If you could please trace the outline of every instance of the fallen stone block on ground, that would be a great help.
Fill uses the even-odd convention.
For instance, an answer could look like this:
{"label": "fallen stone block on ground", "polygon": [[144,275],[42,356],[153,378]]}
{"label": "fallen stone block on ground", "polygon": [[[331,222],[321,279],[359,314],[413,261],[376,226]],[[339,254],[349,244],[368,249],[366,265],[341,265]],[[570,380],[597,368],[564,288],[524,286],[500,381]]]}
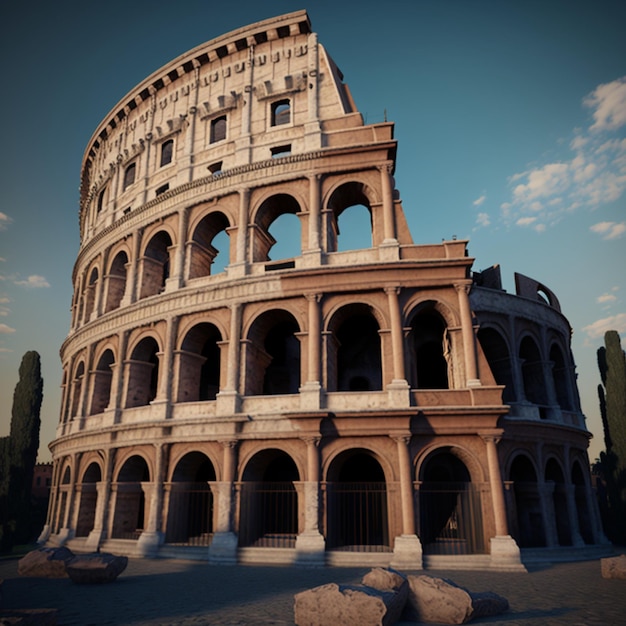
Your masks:
{"label": "fallen stone block on ground", "polygon": [[126,568],[128,563],[128,557],[124,556],[118,556],[107,553],[94,553],[92,554],[78,555],[66,562],[65,567],[68,575],[73,582],[79,584],[101,584],[113,582]]}
{"label": "fallen stone block on ground", "polygon": [[398,593],[377,590],[370,587],[356,585],[352,586],[331,583],[295,594],[295,622],[297,626],[338,626],[342,625],[377,626],[390,626],[398,620],[404,607],[404,601]]}
{"label": "fallen stone block on ground", "polygon": [[626,579],[626,555],[623,554],[617,557],[601,558],[601,570],[603,578],[612,579]]}
{"label": "fallen stone block on ground", "polygon": [[5,626],[56,626],[57,622],[57,609],[8,609],[6,610],[0,610],[0,625]]}
{"label": "fallen stone block on ground", "polygon": [[70,549],[63,547],[55,548],[41,548],[28,553],[18,561],[18,574],[21,576],[51,578],[62,578],[67,576],[65,566],[66,562],[74,556]]}
{"label": "fallen stone block on ground", "polygon": [[420,576],[408,576],[409,591],[403,619],[407,621],[429,622],[447,624],[462,624],[479,617],[488,617],[504,613],[509,607],[508,600],[494,593],[472,593],[450,581],[443,579],[422,575]]}

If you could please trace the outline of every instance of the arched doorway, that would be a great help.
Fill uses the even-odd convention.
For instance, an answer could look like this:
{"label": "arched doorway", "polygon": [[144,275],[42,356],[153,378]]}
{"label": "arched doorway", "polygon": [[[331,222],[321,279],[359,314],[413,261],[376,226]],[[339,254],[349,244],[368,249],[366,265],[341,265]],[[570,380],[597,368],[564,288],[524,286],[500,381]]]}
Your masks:
{"label": "arched doorway", "polygon": [[80,486],[80,503],[75,533],[77,537],[84,537],[88,536],[94,525],[97,500],[97,483],[101,481],[101,471],[100,466],[93,461],[88,467],[83,476],[82,482]]}
{"label": "arched doorway", "polygon": [[545,547],[545,535],[540,496],[537,481],[537,475],[534,467],[528,456],[519,453],[511,465],[509,480],[513,482],[513,489],[515,497],[515,517],[512,527],[512,534],[518,544],[521,548],[532,547]]}
{"label": "arched doorway", "polygon": [[297,495],[294,483],[300,480],[298,469],[291,457],[283,451],[271,449],[257,453],[247,464],[243,474],[240,489],[239,546],[274,547],[294,548],[298,531],[298,506]]}
{"label": "arched doorway", "polygon": [[125,462],[118,473],[117,481],[111,486],[116,493],[114,514],[111,534],[111,538],[128,539],[137,539],[145,527],[145,520],[146,508],[145,495],[141,483],[150,481],[149,471],[146,461],[140,456],[134,455]]}
{"label": "arched doorway", "polygon": [[557,535],[559,546],[572,545],[572,537],[568,511],[566,487],[562,470],[558,462],[553,458],[546,463],[545,480],[548,486],[552,487],[552,498]]}
{"label": "arched doorway", "polygon": [[436,310],[433,303],[424,304],[412,320],[408,338],[409,376],[411,387],[417,389],[449,389],[449,376],[450,348],[446,324],[443,318]]}
{"label": "arched doorway", "polygon": [[385,475],[381,465],[369,451],[357,449],[345,452],[338,456],[329,468],[326,486],[327,514],[326,526],[327,544],[330,550],[365,552],[391,551],[388,527],[387,494]]}
{"label": "arched doorway", "polygon": [[178,462],[172,475],[171,483],[165,487],[169,490],[168,512],[165,543],[192,546],[209,546],[213,531],[213,495],[209,483],[216,481],[216,474],[212,463],[203,453],[195,451],[187,454]]}
{"label": "arched doorway", "polygon": [[425,554],[478,554],[486,552],[484,536],[480,493],[472,484],[470,474],[464,462],[452,452],[449,447],[432,453],[424,463],[421,470],[419,533]]}

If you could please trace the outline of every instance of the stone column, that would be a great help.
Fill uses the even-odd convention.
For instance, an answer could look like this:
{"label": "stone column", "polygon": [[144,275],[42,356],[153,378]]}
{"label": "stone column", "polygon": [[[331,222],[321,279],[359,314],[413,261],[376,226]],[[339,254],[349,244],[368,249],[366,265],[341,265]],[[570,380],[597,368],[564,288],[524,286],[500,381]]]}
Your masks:
{"label": "stone column", "polygon": [[476,342],[472,320],[469,298],[469,294],[471,287],[471,282],[454,284],[458,296],[463,342],[463,347],[465,358],[466,382],[466,387],[479,386],[482,384],[478,378]]}
{"label": "stone column", "polygon": [[400,291],[399,287],[384,288],[388,298],[388,304],[390,316],[391,330],[392,357],[393,361],[393,380],[387,387],[390,406],[399,407],[406,407],[410,406],[410,387],[406,379],[405,366],[404,341],[404,332],[402,322],[402,317],[398,298]]}
{"label": "stone column", "polygon": [[319,529],[319,483],[320,473],[318,448],[321,438],[318,434],[302,438],[307,447],[307,473],[306,478],[302,485],[304,500],[303,506],[304,510],[304,530],[297,536],[295,545],[297,553],[296,559],[299,564],[311,566],[323,566],[325,562],[325,540]]}
{"label": "stone column", "polygon": [[321,333],[320,306],[321,294],[305,294],[308,305],[308,323],[307,360],[307,374],[305,384],[301,386],[300,391],[301,408],[305,410],[315,410],[320,408],[321,404]]}
{"label": "stone column", "polygon": [[585,543],[581,535],[575,497],[575,485],[571,484],[565,484],[564,487],[566,494],[567,508],[570,525],[570,530],[572,545],[580,547]]}
{"label": "stone column", "polygon": [[309,203],[308,238],[307,249],[302,251],[303,261],[307,267],[320,265],[322,262],[322,254],[320,233],[321,211],[321,200],[320,196],[321,192],[320,185],[321,178],[320,174],[312,174],[308,176],[309,190]]}
{"label": "stone column", "polygon": [[164,351],[157,354],[159,361],[159,367],[157,396],[150,404],[155,405],[161,404],[165,405],[163,418],[171,418],[172,396],[172,385],[174,377],[173,372],[175,346],[177,338],[178,328],[180,316],[174,316],[167,320],[167,325]]}
{"label": "stone column", "polygon": [[216,398],[216,411],[218,415],[230,415],[238,412],[239,408],[239,390],[240,368],[241,350],[240,352],[241,338],[241,318],[242,312],[240,303],[233,303],[230,308],[231,315],[230,322],[228,350],[228,357],[226,365],[227,370],[226,375],[226,385],[225,389],[219,391]]}
{"label": "stone column", "polygon": [[146,527],[141,534],[137,542],[137,552],[139,556],[148,557],[156,557],[159,547],[163,542],[164,536],[161,531],[161,527],[163,496],[163,480],[164,462],[167,451],[167,445],[160,443],[154,444],[155,458],[155,469],[152,484],[147,486],[145,490],[142,482],[142,489],[149,495],[148,504],[148,516]]}
{"label": "stone column", "polygon": [[222,480],[212,484],[214,494],[217,501],[217,509],[215,530],[209,550],[209,561],[213,563],[235,564],[237,560],[238,537],[234,531],[233,515],[235,506],[234,497],[234,483],[236,476],[236,455],[238,443],[235,439],[222,442],[223,456],[223,465]]}
{"label": "stone column", "polygon": [[229,276],[235,277],[239,276],[243,276],[247,274],[248,262],[248,219],[250,195],[250,188],[244,188],[239,190],[239,209],[237,221],[237,226],[235,242],[235,248],[234,263],[231,263],[228,267]]}
{"label": "stone column", "polygon": [[422,558],[422,545],[416,534],[414,499],[412,475],[412,467],[409,450],[411,435],[407,435],[392,437],[396,442],[399,468],[402,521],[402,534],[394,538],[394,551],[391,566],[398,569],[422,569],[423,565]]}
{"label": "stone column", "polygon": [[137,300],[138,282],[139,276],[138,276],[140,264],[139,262],[140,250],[143,229],[138,229],[133,236],[132,243],[132,256],[127,265],[127,280],[125,292],[120,305],[121,309],[133,303]]}
{"label": "stone column", "polygon": [[186,278],[185,263],[185,256],[189,215],[189,211],[183,207],[179,214],[178,242],[174,249],[173,270],[170,277],[166,281],[167,285],[166,290],[177,289],[184,287]]}
{"label": "stone column", "polygon": [[381,176],[381,185],[383,206],[384,244],[397,246],[396,232],[393,207],[393,190],[391,180],[392,164],[388,163],[378,168]]}
{"label": "stone column", "polygon": [[540,498],[541,509],[544,523],[545,535],[546,543],[547,547],[555,547],[559,545],[554,504],[554,498],[555,484],[552,480],[547,482],[538,483],[538,487]]}
{"label": "stone column", "polygon": [[501,474],[497,450],[497,444],[500,440],[500,434],[484,435],[481,437],[485,443],[489,476],[489,480],[494,516],[496,536],[490,539],[491,568],[508,571],[526,571],[521,561],[520,550],[514,539],[509,535],[504,494],[504,487]]}

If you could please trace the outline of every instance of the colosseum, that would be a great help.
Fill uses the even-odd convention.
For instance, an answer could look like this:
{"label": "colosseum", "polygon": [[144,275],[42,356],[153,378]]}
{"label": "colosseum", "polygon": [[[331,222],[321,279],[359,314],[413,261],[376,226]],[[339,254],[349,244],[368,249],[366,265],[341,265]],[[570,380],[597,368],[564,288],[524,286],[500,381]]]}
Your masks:
{"label": "colosseum", "polygon": [[[415,569],[426,567],[524,569],[524,551],[591,550],[605,544],[591,484],[587,451],[589,436],[580,406],[570,342],[571,329],[554,294],[541,283],[517,274],[515,294],[504,291],[498,266],[476,273],[465,239],[415,245],[409,231],[394,178],[396,143],[391,122],[365,124],[337,67],[313,31],[304,10],[249,25],[192,49],[149,76],[114,107],[90,138],[82,162],[80,201],[80,247],[74,269],[71,327],[62,349],[63,397],[57,434],[51,445],[54,467],[51,503],[40,541],[84,552],[98,550],[130,555],[206,559],[211,562],[387,565]],[[361,250],[341,248],[341,216],[355,207],[363,209],[371,242]],[[277,221],[298,253],[284,258],[278,253]]]}

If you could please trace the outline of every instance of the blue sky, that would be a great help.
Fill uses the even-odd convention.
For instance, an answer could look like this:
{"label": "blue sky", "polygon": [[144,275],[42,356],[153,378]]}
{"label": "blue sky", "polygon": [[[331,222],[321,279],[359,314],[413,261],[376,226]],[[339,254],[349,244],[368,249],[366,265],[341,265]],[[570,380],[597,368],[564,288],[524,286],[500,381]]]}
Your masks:
{"label": "blue sky", "polygon": [[58,351],[69,329],[73,263],[78,249],[78,188],[82,153],[97,124],[132,87],[165,63],[202,42],[258,20],[306,7],[319,38],[341,69],[366,122],[393,120],[399,144],[396,181],[415,243],[433,243],[449,237],[467,238],[477,271],[500,263],[506,289],[512,292],[514,271],[539,279],[557,295],[574,331],[572,343],[584,413],[593,436],[590,452],[592,460],[604,446],[598,411],[596,351],[606,329],[618,329],[626,346],[626,2],[614,0],[482,0],[403,0],[339,2],[241,1],[224,4],[206,0],[77,2],[73,0],[4,0],[0,5],[0,55],[2,140],[0,179],[0,436],[8,434],[13,392],[22,355],[30,349],[41,353],[44,382],[40,459],[49,460],[47,445],[54,436],[60,408],[61,366]]}

